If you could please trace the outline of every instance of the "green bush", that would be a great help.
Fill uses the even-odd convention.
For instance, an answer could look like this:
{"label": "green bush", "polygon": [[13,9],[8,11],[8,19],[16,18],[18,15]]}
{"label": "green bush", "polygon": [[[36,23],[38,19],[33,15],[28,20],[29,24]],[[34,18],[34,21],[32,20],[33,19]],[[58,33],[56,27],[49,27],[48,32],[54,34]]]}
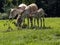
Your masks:
{"label": "green bush", "polygon": [[8,14],[6,13],[0,13],[0,19],[3,20],[1,19],[5,20],[3,19],[8,19]]}

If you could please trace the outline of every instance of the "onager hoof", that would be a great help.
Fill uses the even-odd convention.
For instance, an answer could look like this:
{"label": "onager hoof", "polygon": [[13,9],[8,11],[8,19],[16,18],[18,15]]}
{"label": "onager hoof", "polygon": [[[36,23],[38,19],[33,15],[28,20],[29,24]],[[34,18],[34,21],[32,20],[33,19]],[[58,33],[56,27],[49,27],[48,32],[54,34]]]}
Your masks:
{"label": "onager hoof", "polygon": [[22,27],[22,28],[26,28],[27,26],[27,24],[23,24]]}

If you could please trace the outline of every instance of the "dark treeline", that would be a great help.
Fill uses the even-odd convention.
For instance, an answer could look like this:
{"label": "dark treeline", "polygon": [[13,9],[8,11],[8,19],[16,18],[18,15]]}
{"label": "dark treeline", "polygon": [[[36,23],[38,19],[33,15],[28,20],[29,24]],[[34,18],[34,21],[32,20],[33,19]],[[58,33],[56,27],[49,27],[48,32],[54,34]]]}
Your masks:
{"label": "dark treeline", "polygon": [[43,8],[47,14],[48,17],[59,17],[60,15],[60,0],[0,0],[0,12],[2,13],[7,12],[11,9],[9,8],[17,7],[19,4],[24,3],[28,5],[32,3],[36,3],[37,4],[39,8]]}

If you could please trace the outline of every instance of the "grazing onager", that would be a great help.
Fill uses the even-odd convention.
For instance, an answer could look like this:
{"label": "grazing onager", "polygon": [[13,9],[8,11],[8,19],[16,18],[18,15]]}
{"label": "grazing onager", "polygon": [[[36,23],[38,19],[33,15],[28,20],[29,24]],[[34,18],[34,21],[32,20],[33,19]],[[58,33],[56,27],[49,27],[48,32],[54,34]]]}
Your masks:
{"label": "grazing onager", "polygon": [[[21,21],[18,22],[18,20],[21,20],[20,18],[22,18],[22,17],[20,17],[20,16],[22,16],[22,13],[23,13],[26,7],[28,6],[22,3],[22,4],[19,5],[18,8],[13,8],[13,9],[11,9],[11,11],[10,11],[9,19],[11,19],[17,17],[17,24],[19,25],[19,24]],[[19,14],[20,16],[18,16]],[[19,18],[20,17],[20,18]],[[19,18],[19,19],[18,19]]]}
{"label": "grazing onager", "polygon": [[[34,15],[36,19],[37,17],[37,23],[39,28],[39,18],[41,22],[41,28],[43,24],[43,27],[45,27],[45,22],[44,17],[46,14],[44,10],[42,9],[44,8],[39,8],[41,9],[38,9],[35,15]],[[33,21],[35,22],[35,20]],[[35,24],[36,23],[34,23],[34,24]]]}

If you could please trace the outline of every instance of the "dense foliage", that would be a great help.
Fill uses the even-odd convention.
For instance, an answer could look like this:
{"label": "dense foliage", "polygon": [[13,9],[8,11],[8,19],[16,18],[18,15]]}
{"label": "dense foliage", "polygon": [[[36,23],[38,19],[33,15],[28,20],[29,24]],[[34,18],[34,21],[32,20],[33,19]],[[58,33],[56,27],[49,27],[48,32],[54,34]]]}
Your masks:
{"label": "dense foliage", "polygon": [[11,9],[9,8],[17,7],[19,4],[24,3],[28,5],[28,4],[35,3],[37,4],[39,8],[42,7],[48,15],[46,15],[50,17],[51,16],[55,17],[53,16],[60,16],[59,13],[60,15],[59,11],[60,13],[60,1],[58,0],[0,0],[0,12],[5,12],[9,13],[7,12]]}

